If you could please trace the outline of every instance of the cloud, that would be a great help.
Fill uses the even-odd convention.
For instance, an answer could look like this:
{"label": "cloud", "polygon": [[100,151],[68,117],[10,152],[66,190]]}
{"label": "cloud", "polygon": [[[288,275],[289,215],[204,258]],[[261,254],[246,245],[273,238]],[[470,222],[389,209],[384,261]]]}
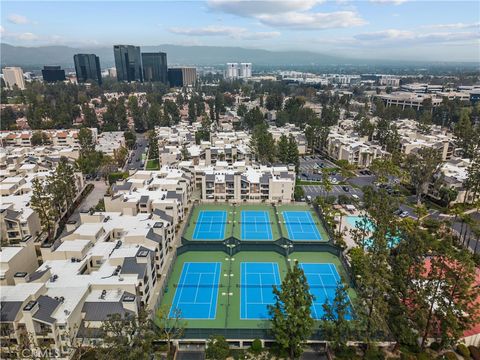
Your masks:
{"label": "cloud", "polygon": [[340,12],[324,13],[300,13],[296,12],[292,13],[287,13],[273,16],[271,15],[261,15],[257,18],[264,24],[276,27],[280,27],[298,29],[320,29],[341,28],[364,25],[364,24],[368,23],[360,17],[355,12],[349,11],[338,11]]}
{"label": "cloud", "polygon": [[447,29],[472,29],[470,28],[476,29],[480,29],[480,22],[476,22],[478,23],[454,23],[442,24],[424,25],[423,28],[434,29],[440,29],[438,30]]}
{"label": "cloud", "polygon": [[409,1],[410,0],[370,0],[370,2],[374,3],[383,4],[387,4],[400,5]]}
{"label": "cloud", "polygon": [[317,4],[321,3],[323,1],[311,0],[289,0],[285,1],[269,0],[208,0],[208,6],[212,9],[244,17],[255,17],[259,14],[279,14],[289,12],[310,10],[312,8]]}
{"label": "cloud", "polygon": [[480,34],[477,32],[433,32],[427,33],[393,29],[389,29],[381,31],[359,34],[354,36],[355,39],[366,42],[374,41],[383,45],[390,42],[397,44],[401,44],[402,41],[406,42],[410,44],[415,43],[449,43],[454,42],[474,40],[478,39]]}
{"label": "cloud", "polygon": [[176,27],[167,29],[172,33],[181,35],[198,36],[235,36],[235,35],[246,31],[246,29],[238,27],[218,26],[206,26],[208,27],[194,28],[180,28]]}
{"label": "cloud", "polygon": [[273,27],[294,29],[301,30],[320,30],[334,28],[342,28],[363,25],[367,23],[354,11],[320,12],[313,11],[314,7],[324,1],[312,0],[292,0],[286,1],[264,0],[209,0],[208,5],[211,9],[244,17],[250,17],[258,20],[261,24]]}
{"label": "cloud", "polygon": [[236,27],[220,26],[211,25],[211,26],[202,27],[198,28],[178,28],[176,27],[167,29],[172,33],[179,35],[196,36],[221,36],[244,40],[258,40],[271,38],[280,36],[280,32],[273,31],[271,32],[253,32],[249,31],[245,28],[240,27]]}
{"label": "cloud", "polygon": [[0,25],[0,34],[4,34],[5,32],[5,28],[4,27]]}
{"label": "cloud", "polygon": [[35,41],[39,39],[39,38],[36,34],[29,32],[23,32],[25,33],[20,33],[15,36],[17,40],[26,41]]}
{"label": "cloud", "polygon": [[14,24],[28,24],[30,21],[25,16],[17,14],[9,14],[7,18],[8,21]]}

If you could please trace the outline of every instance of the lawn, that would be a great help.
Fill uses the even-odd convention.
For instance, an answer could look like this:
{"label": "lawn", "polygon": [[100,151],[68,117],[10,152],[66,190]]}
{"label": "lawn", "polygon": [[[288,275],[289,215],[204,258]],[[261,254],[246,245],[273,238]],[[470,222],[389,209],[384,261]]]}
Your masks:
{"label": "lawn", "polygon": [[148,160],[146,166],[146,170],[160,170],[159,161],[158,159],[154,159],[152,160]]}

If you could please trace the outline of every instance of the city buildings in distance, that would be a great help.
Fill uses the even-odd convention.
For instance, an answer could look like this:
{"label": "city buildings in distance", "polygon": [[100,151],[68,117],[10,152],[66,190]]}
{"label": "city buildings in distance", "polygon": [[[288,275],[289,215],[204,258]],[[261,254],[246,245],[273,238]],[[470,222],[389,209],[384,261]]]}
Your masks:
{"label": "city buildings in distance", "polygon": [[91,81],[97,82],[98,84],[102,84],[101,69],[100,64],[99,57],[94,54],[75,54],[74,57],[74,61],[77,80],[78,83],[83,83]]}
{"label": "city buildings in distance", "polygon": [[167,54],[163,52],[150,52],[146,53],[142,53],[143,72],[145,81],[154,82],[158,82],[167,83],[168,79]]}
{"label": "city buildings in distance", "polygon": [[140,47],[131,45],[114,45],[114,54],[115,64],[117,75],[117,81],[123,81],[132,82],[134,81],[143,82],[143,75],[141,57],[140,51]]}
{"label": "city buildings in distance", "polygon": [[25,90],[25,83],[24,76],[22,68],[18,67],[5,67],[3,70],[3,76],[5,83],[8,88],[13,89],[15,85],[16,86],[21,90]]}
{"label": "city buildings in distance", "polygon": [[43,80],[46,82],[50,82],[65,81],[65,70],[60,68],[62,67],[60,66],[44,66],[42,73]]}
{"label": "city buildings in distance", "polygon": [[168,80],[171,87],[177,87],[190,86],[195,84],[197,75],[196,74],[196,68],[192,67],[178,67],[174,68],[168,68]]}

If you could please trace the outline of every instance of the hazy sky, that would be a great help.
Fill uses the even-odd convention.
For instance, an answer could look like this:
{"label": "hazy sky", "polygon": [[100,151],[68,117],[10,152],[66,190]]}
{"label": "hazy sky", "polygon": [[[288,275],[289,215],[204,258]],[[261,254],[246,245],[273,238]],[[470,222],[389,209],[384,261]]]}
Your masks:
{"label": "hazy sky", "polygon": [[384,58],[445,61],[480,61],[480,1],[463,1],[369,0],[359,1],[347,0],[325,1],[307,0],[273,1],[217,0],[195,1],[54,1],[1,1],[1,37],[3,42],[15,45],[35,46],[46,45],[98,46],[119,43],[142,45],[154,45],[165,44],[237,46],[273,50],[308,50],[321,53],[363,58]]}

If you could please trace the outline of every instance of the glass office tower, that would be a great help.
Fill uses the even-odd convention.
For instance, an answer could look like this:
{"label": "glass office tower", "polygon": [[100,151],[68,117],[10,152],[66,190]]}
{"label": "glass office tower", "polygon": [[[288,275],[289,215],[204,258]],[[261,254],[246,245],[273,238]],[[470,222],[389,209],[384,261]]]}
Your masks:
{"label": "glass office tower", "polygon": [[117,74],[117,81],[124,81],[129,82],[136,81],[143,82],[143,76],[141,56],[140,51],[140,47],[129,45],[114,45],[114,53],[115,63]]}
{"label": "glass office tower", "polygon": [[75,54],[74,57],[74,61],[77,79],[77,83],[82,83],[94,81],[101,85],[102,81],[100,64],[99,57],[94,54]]}
{"label": "glass office tower", "polygon": [[167,54],[162,52],[155,53],[142,53],[143,72],[144,76],[144,81],[154,82],[158,82],[167,83],[168,79],[167,70]]}

